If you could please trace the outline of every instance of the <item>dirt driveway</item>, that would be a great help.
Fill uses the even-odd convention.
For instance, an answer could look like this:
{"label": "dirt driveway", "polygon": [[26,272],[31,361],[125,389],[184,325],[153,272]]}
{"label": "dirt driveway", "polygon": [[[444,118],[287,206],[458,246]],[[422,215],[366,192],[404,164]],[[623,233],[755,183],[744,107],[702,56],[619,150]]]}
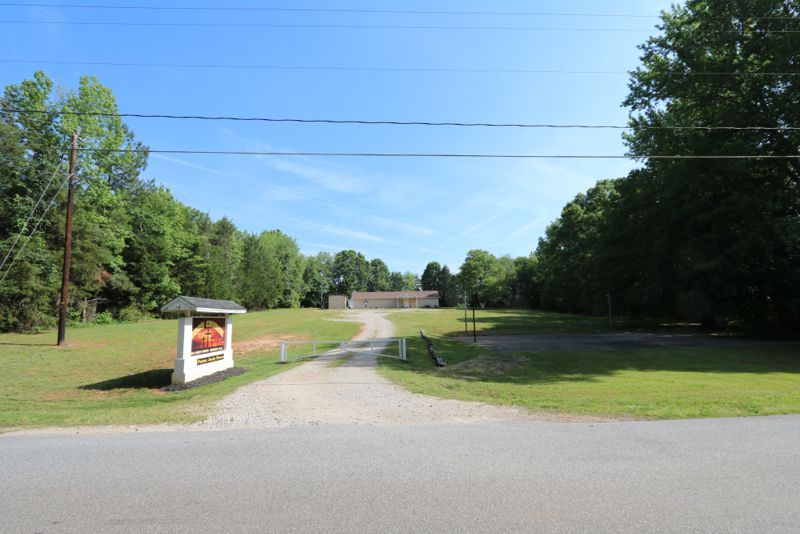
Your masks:
{"label": "dirt driveway", "polygon": [[[441,399],[411,393],[385,379],[376,372],[377,356],[368,352],[347,352],[334,351],[283,373],[243,387],[221,401],[209,419],[194,426],[198,429],[255,428],[334,424],[383,425],[522,420],[566,420],[562,417],[535,414],[523,409]],[[393,326],[381,310],[347,310],[340,320],[363,322],[364,326],[355,339],[387,338],[393,335]],[[333,360],[350,356],[349,360],[335,367],[330,365]]]}

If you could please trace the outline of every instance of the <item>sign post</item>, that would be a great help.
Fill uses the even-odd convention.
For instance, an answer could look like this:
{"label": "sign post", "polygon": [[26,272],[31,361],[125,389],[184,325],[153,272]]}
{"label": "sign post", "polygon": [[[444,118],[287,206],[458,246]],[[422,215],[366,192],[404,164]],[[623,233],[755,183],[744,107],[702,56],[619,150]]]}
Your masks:
{"label": "sign post", "polygon": [[234,302],[219,300],[180,296],[162,307],[163,313],[179,315],[177,351],[171,382],[175,384],[183,384],[234,366],[232,346],[233,327],[230,315],[244,313],[246,309]]}

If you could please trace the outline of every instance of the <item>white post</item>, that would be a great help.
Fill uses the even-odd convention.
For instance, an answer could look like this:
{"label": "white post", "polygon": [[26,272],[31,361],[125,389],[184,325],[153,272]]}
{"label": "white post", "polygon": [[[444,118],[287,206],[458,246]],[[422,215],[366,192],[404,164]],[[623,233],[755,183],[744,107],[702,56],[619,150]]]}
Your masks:
{"label": "white post", "polygon": [[286,363],[287,361],[286,353],[287,351],[287,347],[286,342],[281,341],[280,344],[280,362],[282,363]]}
{"label": "white post", "polygon": [[230,316],[226,316],[224,320],[225,322],[225,331],[224,352],[224,356],[226,360],[230,360],[229,367],[234,367],[233,356],[232,342],[233,336],[233,329],[232,320]]}
{"label": "white post", "polygon": [[404,360],[403,351],[403,338],[399,338],[398,341],[398,355],[401,360]]}
{"label": "white post", "polygon": [[316,355],[317,353],[317,347],[316,343],[313,343],[312,346],[312,355]]}

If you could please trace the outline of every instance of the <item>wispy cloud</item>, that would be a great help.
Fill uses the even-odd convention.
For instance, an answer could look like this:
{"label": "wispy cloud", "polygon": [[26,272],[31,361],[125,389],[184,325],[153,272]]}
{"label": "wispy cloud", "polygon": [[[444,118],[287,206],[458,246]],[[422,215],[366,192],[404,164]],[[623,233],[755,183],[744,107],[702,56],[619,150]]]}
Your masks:
{"label": "wispy cloud", "polygon": [[303,221],[294,219],[289,222],[297,226],[313,231],[343,237],[350,239],[354,239],[376,243],[385,243],[388,241],[379,236],[363,231],[327,224],[320,224],[309,221]]}
{"label": "wispy cloud", "polygon": [[539,227],[543,224],[545,220],[545,216],[539,216],[509,234],[508,235],[506,240],[511,239],[516,239],[523,236],[527,234],[531,231]]}
{"label": "wispy cloud", "polygon": [[172,157],[157,153],[149,155],[153,158],[173,163],[190,168],[221,176],[226,176],[226,174],[222,172],[215,169],[203,166],[184,160],[177,158]]}
{"label": "wispy cloud", "polygon": [[367,188],[367,184],[362,180],[349,174],[330,170],[314,165],[281,159],[271,159],[268,164],[275,169],[306,178],[323,187],[331,191],[342,193],[355,193],[364,192]]}
{"label": "wispy cloud", "polygon": [[379,228],[399,230],[408,234],[418,236],[429,236],[439,233],[432,228],[378,216],[371,216],[368,220],[369,224]]}
{"label": "wispy cloud", "polygon": [[464,231],[453,236],[440,245],[441,249],[464,237],[471,235],[478,230],[506,216],[511,211],[510,209],[506,209],[492,215],[489,217],[469,227]]}

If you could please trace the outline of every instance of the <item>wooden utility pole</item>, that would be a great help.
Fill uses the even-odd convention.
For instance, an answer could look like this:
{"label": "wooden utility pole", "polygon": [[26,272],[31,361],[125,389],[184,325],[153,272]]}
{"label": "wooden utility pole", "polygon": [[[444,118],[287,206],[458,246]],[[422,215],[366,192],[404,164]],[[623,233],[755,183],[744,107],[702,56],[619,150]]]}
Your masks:
{"label": "wooden utility pole", "polygon": [[65,340],[65,331],[67,315],[68,289],[70,273],[71,247],[71,236],[73,212],[74,182],[75,182],[77,150],[78,134],[73,134],[69,163],[69,181],[66,218],[65,233],[64,261],[63,268],[58,331],[57,344],[59,346],[63,344]]}

